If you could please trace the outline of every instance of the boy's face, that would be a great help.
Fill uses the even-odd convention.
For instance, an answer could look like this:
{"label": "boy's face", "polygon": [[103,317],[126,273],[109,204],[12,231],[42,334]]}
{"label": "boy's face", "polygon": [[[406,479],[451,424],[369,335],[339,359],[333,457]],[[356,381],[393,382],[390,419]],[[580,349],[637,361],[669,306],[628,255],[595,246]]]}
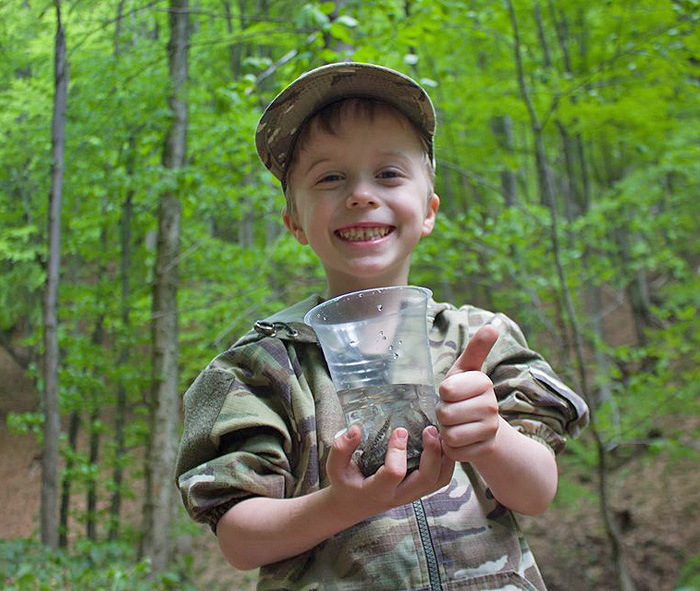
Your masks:
{"label": "boy's face", "polygon": [[344,112],[335,134],[328,133],[312,122],[309,137],[300,150],[288,179],[293,211],[285,208],[283,215],[286,226],[300,243],[310,245],[322,262],[327,276],[330,297],[359,289],[407,284],[412,252],[420,238],[432,232],[439,203],[437,195],[433,192],[419,138],[408,122],[388,108],[375,111],[373,118],[355,109]]}

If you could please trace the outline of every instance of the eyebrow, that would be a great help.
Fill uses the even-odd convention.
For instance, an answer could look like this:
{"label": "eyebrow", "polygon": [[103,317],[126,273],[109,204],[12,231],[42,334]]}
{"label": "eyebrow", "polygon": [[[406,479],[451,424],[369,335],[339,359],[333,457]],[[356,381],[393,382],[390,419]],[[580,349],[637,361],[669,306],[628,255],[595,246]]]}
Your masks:
{"label": "eyebrow", "polygon": [[395,149],[397,150],[387,150],[380,153],[383,155],[400,157],[406,159],[410,159],[410,157],[406,150],[401,150]]}
{"label": "eyebrow", "polygon": [[[409,154],[404,150],[387,150],[380,152],[380,156],[392,156],[399,157],[403,159],[409,160],[410,158]],[[320,156],[320,157],[311,162],[311,164],[307,168],[305,172],[307,173],[316,166],[326,161],[332,160],[333,159],[326,156]]]}
{"label": "eyebrow", "polygon": [[[407,163],[410,159],[409,150],[403,149],[389,149],[379,152],[380,156],[388,156],[397,157]],[[312,161],[302,174],[307,175],[314,167],[327,161],[332,161],[332,158],[325,155],[322,155]],[[423,150],[419,147],[419,153],[424,154]]]}
{"label": "eyebrow", "polygon": [[308,174],[314,167],[326,161],[327,161],[331,159],[325,156],[321,156],[312,162],[307,168],[304,172],[304,174]]}

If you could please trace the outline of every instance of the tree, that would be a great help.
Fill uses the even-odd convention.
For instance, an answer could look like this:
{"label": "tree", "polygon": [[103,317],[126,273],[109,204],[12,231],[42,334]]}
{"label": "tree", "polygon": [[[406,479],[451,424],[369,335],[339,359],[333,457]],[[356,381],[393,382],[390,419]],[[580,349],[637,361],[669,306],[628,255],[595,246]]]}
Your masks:
{"label": "tree", "polygon": [[41,528],[42,542],[51,548],[57,548],[59,539],[57,506],[58,498],[58,459],[60,426],[58,370],[59,366],[57,303],[61,254],[61,208],[64,168],[65,125],[68,84],[68,73],[66,57],[66,40],[61,15],[61,0],[55,0],[56,23],[54,73],[54,103],[51,144],[52,148],[51,187],[49,199],[47,279],[45,289],[44,312],[44,439],[42,461]]}
{"label": "tree", "polygon": [[[251,326],[251,322],[323,288],[322,272],[311,252],[286,237],[280,221],[281,191],[257,160],[252,138],[263,107],[288,81],[310,68],[335,59],[374,61],[413,75],[429,90],[438,110],[436,189],[442,200],[437,230],[417,247],[411,281],[433,287],[436,299],[472,304],[514,315],[531,342],[572,385],[584,378],[595,408],[599,442],[590,428],[561,455],[562,488],[553,511],[560,511],[580,491],[600,498],[598,444],[610,454],[605,470],[613,519],[627,512],[625,461],[654,453],[690,453],[698,385],[698,198],[700,115],[697,103],[700,15],[693,1],[624,3],[582,0],[512,0],[521,39],[522,76],[516,74],[511,17],[505,2],[395,0],[322,2],[301,0],[202,0],[187,10],[197,51],[188,53],[187,166],[167,168],[163,140],[178,116],[166,103],[169,73],[166,59],[167,3],[146,0],[61,3],[63,22],[70,14],[70,100],[65,147],[60,254],[58,404],[67,424],[58,457],[66,492],[65,539],[84,537],[86,523],[99,540],[108,534],[102,511],[109,511],[109,539],[131,542],[134,529],[124,505],[143,487],[143,463],[148,462],[150,524],[160,486],[155,471],[165,449],[148,418],[150,410],[176,414],[178,397],[206,363]],[[48,285],[47,212],[52,147],[46,139],[51,126],[55,20],[53,3],[22,1],[0,4],[0,342],[42,391],[43,286]],[[564,571],[572,580],[595,561],[605,570],[592,585],[606,590],[618,583],[603,523],[588,533],[586,556],[539,556],[547,580]],[[654,522],[629,530],[621,528],[620,538],[637,585],[644,580],[638,565],[658,560],[654,545],[637,544],[639,531],[659,533]],[[165,210],[178,203],[182,220],[177,250],[166,254]],[[68,510],[68,492],[95,500],[97,520],[74,501]],[[40,432],[43,412],[10,418]],[[534,124],[518,85],[522,77],[538,119]],[[100,447],[99,462],[90,462],[90,428]],[[174,399],[156,403],[166,380]]]}
{"label": "tree", "polygon": [[177,301],[181,210],[177,174],[186,164],[188,111],[187,96],[189,33],[188,0],[171,0],[169,6],[170,39],[168,46],[169,80],[169,104],[172,114],[163,149],[162,165],[169,178],[168,188],[161,194],[158,209],[158,229],[157,248],[154,271],[152,304],[153,308],[152,329],[153,362],[152,371],[152,438],[149,444],[149,470],[151,477],[145,516],[146,530],[145,553],[150,556],[157,571],[166,570],[170,556],[170,526],[174,509],[174,488],[172,482],[172,472],[175,462],[179,413],[178,350],[178,312]]}

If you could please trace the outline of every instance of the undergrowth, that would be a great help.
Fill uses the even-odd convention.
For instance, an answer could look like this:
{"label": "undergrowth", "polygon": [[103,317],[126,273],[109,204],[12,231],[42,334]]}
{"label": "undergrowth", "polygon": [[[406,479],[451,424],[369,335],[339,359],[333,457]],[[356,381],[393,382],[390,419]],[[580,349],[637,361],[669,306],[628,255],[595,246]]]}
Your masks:
{"label": "undergrowth", "polygon": [[77,542],[73,551],[58,550],[53,551],[34,540],[0,540],[0,590],[9,591],[197,591],[192,582],[192,563],[188,559],[175,563],[165,573],[155,573],[148,559],[136,560],[133,547],[123,543],[96,543],[85,541]]}

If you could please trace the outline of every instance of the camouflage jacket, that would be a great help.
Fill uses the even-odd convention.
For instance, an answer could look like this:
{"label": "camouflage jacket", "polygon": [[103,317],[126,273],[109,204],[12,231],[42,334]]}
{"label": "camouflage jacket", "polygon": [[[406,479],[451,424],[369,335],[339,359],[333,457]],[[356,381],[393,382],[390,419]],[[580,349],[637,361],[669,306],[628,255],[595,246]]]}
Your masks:
{"label": "camouflage jacket", "polygon": [[[207,523],[215,530],[219,518],[234,504],[251,496],[292,497],[306,494],[328,485],[324,464],[336,433],[345,426],[342,410],[314,332],[302,320],[305,312],[323,300],[316,295],[257,324],[256,328],[211,362],[184,394],[185,422],[177,466],[177,480],[185,507],[194,520]],[[440,491],[355,525],[301,555],[260,568],[258,590],[480,590],[541,590],[545,587],[533,557],[512,513],[497,502],[470,463],[456,467],[451,483]],[[550,447],[556,453],[563,449],[566,435],[575,436],[588,420],[588,410],[582,400],[559,380],[541,356],[528,349],[519,327],[506,317],[469,306],[460,308],[431,301],[427,318],[436,385],[440,382],[475,331],[488,321],[502,333],[481,369],[493,380],[501,414],[517,429]]]}

